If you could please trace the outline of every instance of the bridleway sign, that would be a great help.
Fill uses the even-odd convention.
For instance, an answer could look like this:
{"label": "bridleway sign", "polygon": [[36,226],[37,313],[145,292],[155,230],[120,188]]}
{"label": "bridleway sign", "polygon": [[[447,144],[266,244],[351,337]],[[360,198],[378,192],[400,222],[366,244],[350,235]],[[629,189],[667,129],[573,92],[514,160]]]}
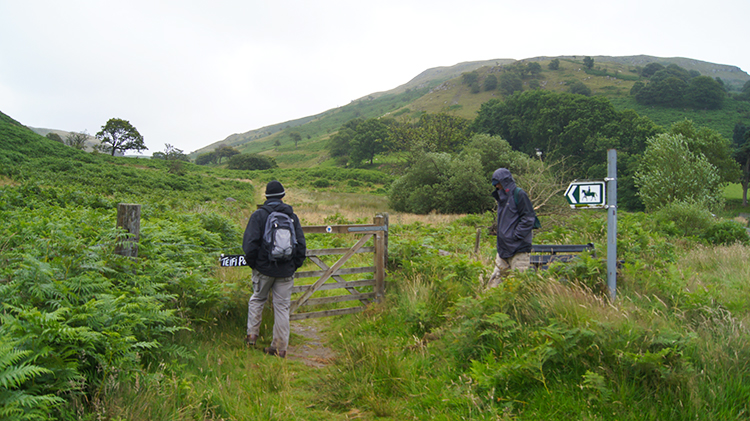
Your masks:
{"label": "bridleway sign", "polygon": [[604,181],[580,181],[576,180],[571,183],[565,193],[565,196],[572,208],[604,208],[606,203],[606,190]]}

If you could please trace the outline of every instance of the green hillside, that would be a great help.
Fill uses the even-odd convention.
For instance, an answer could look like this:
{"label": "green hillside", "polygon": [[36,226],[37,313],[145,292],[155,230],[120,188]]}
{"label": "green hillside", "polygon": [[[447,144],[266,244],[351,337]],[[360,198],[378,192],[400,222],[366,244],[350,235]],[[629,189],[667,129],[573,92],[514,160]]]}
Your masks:
{"label": "green hillside", "polygon": [[[750,79],[750,75],[733,66],[709,63],[685,58],[663,58],[647,56],[614,57],[594,55],[594,67],[589,70],[583,64],[583,56],[561,56],[557,57],[537,57],[519,61],[506,59],[461,63],[454,66],[429,69],[405,84],[386,92],[376,93],[359,99],[347,105],[315,115],[234,135],[196,151],[192,156],[211,151],[221,144],[230,145],[242,152],[261,153],[274,157],[281,167],[310,167],[326,161],[325,141],[344,123],[356,117],[368,119],[386,116],[415,119],[424,113],[448,112],[472,120],[482,104],[491,99],[504,97],[498,89],[473,93],[471,87],[462,82],[462,73],[477,72],[480,87],[488,75],[499,75],[510,66],[527,64],[533,62],[541,64],[541,74],[523,79],[523,90],[540,89],[566,93],[576,81],[585,84],[594,95],[607,97],[619,110],[632,109],[665,127],[687,118],[702,126],[711,127],[730,139],[735,123],[750,124],[750,103],[728,99],[721,110],[675,109],[638,105],[630,94],[633,84],[640,79],[637,72],[649,63],[676,64],[690,71],[696,71],[713,78],[720,77],[730,92],[736,92]],[[301,133],[302,139],[296,148],[290,136],[292,132]],[[560,61],[559,70],[550,70],[548,66],[554,58]]]}

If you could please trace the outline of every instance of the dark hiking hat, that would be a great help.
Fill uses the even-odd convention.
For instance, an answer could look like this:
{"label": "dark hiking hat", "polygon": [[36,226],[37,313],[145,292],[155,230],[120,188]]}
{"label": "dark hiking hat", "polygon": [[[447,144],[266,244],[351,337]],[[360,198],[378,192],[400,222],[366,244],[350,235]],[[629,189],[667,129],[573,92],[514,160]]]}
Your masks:
{"label": "dark hiking hat", "polygon": [[284,197],[285,193],[284,187],[282,185],[279,181],[273,180],[267,184],[265,195],[268,198],[280,198]]}

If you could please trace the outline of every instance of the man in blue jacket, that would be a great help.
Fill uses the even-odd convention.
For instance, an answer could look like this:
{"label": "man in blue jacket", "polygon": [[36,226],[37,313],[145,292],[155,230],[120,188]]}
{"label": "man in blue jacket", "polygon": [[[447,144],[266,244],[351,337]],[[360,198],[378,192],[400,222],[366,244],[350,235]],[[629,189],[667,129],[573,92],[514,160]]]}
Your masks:
{"label": "man in blue jacket", "polygon": [[492,194],[498,204],[497,215],[497,253],[494,270],[488,283],[489,288],[497,286],[508,271],[513,270],[525,271],[530,265],[530,255],[532,240],[532,231],[536,217],[533,206],[526,192],[517,187],[510,171],[505,168],[499,168],[493,173],[492,184],[496,189]]}
{"label": "man in blue jacket", "polygon": [[[246,343],[250,346],[255,346],[259,333],[263,307],[268,297],[269,292],[273,292],[274,323],[272,344],[263,352],[285,358],[290,334],[289,313],[294,272],[302,266],[306,257],[306,243],[299,219],[290,205],[283,203],[281,199],[285,196],[285,190],[280,182],[275,180],[268,183],[265,192],[266,200],[263,206],[254,212],[249,219],[243,238],[243,248],[247,262],[252,269],[253,294],[249,300]],[[297,243],[291,259],[284,261],[271,261],[269,251],[263,243],[266,220],[272,211],[284,213],[292,219]]]}

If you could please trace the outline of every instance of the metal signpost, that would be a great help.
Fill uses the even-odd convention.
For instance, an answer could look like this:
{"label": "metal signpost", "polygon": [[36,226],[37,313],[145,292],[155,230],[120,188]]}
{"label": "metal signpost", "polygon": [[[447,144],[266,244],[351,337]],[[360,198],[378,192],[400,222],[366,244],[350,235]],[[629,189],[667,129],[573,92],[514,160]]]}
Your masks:
{"label": "metal signpost", "polygon": [[611,300],[614,301],[616,297],[616,285],[617,228],[617,154],[615,149],[608,149],[608,177],[604,180],[607,182],[608,198],[607,204],[608,216],[608,235],[607,256],[608,286]]}
{"label": "metal signpost", "polygon": [[616,165],[617,157],[615,149],[608,149],[608,174],[604,181],[582,181],[576,180],[571,183],[564,194],[572,209],[597,209],[606,208],[608,212],[607,264],[608,278],[608,287],[611,300],[615,301],[616,295],[617,218],[617,170]]}

